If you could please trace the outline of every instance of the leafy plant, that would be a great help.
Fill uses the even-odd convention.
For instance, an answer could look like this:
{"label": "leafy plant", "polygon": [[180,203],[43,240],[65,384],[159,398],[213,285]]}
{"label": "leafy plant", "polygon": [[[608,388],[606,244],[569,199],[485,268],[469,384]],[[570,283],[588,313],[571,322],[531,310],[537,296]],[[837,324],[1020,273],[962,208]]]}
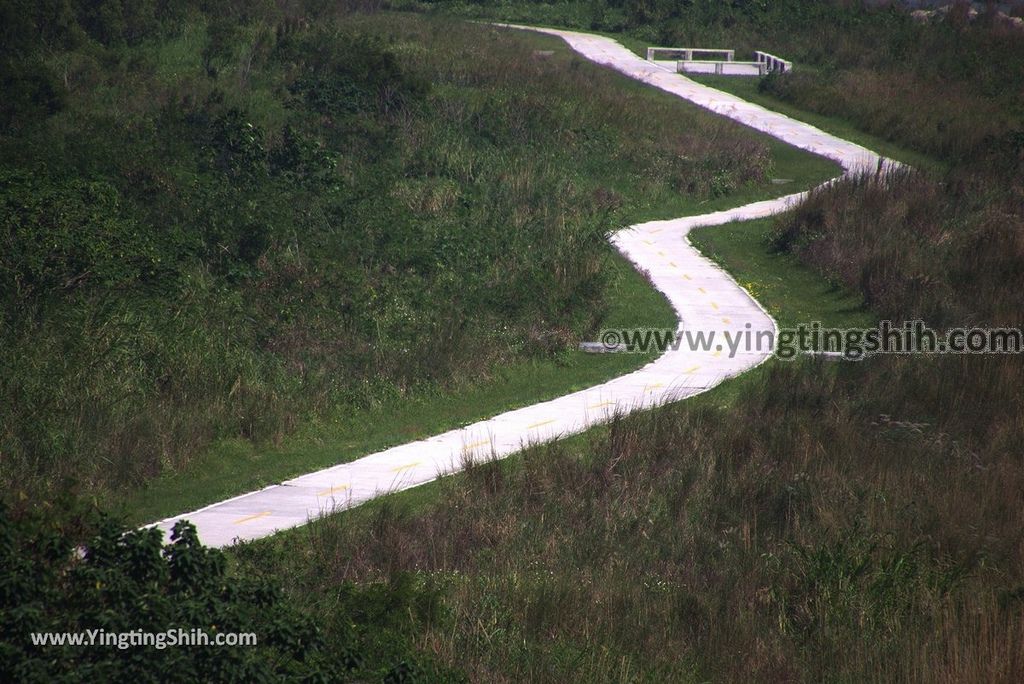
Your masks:
{"label": "leafy plant", "polygon": [[[76,505],[26,506],[24,501],[15,506],[3,505],[0,513],[0,672],[6,681],[152,680],[157,672],[164,681],[247,681],[332,679],[354,665],[354,658],[335,660],[314,622],[291,607],[273,581],[257,578],[229,576],[223,553],[202,546],[191,524],[178,523],[167,545],[158,529],[128,530],[112,519]],[[210,646],[178,647],[99,645],[36,645],[33,634],[126,634],[133,631],[161,634],[180,630],[190,636],[200,629],[212,641]],[[259,645],[232,647],[211,645],[217,634],[255,634]]]}

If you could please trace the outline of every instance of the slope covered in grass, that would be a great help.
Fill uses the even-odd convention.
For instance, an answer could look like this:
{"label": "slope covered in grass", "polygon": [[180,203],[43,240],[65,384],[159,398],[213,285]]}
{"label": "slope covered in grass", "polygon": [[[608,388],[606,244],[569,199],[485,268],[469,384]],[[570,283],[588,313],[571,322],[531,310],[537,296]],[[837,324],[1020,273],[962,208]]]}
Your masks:
{"label": "slope covered in grass", "polygon": [[[773,362],[694,400],[622,419],[604,428],[457,476],[233,551],[243,574],[273,567],[298,602],[320,612],[322,597],[347,586],[387,586],[410,580],[444,607],[437,620],[406,622],[409,646],[481,680],[496,681],[799,680],[1016,681],[1024,671],[1021,610],[1022,497],[1020,357],[877,357],[855,363]],[[921,229],[914,211],[944,211],[912,201],[924,182],[897,175],[882,186],[856,180],[836,185],[776,222],[711,228],[696,237],[785,323],[821,320],[834,327],[869,325],[872,313],[849,305],[865,296],[884,314],[922,306],[953,313],[962,304],[984,317],[998,317],[1006,299],[978,273],[977,289],[952,294],[938,282],[925,293],[896,281],[877,299],[879,259],[898,255],[936,273],[971,233],[942,240],[927,254],[905,248],[913,239],[874,235],[883,224],[894,234]],[[838,285],[858,266],[873,274],[862,293]],[[776,250],[810,224],[817,232],[802,235],[795,255]],[[953,224],[982,218],[970,213],[939,218]],[[993,266],[1001,260],[976,249],[974,256]],[[830,276],[798,264],[797,254]]]}
{"label": "slope covered in grass", "polygon": [[[951,2],[953,9],[926,22],[917,21],[903,3],[866,0],[774,0],[767,2],[704,0],[677,2],[663,0],[391,0],[391,6],[462,16],[547,25],[607,33],[620,38],[640,53],[648,45],[737,49],[737,59],[752,59],[753,50],[768,51],[796,62],[794,73],[764,79],[762,89],[774,98],[816,116],[833,117],[868,134],[920,154],[944,160],[957,160],[976,155],[980,148],[1021,147],[1024,113],[1020,93],[1024,83],[1024,29],[1000,14],[997,2],[971,19],[969,2]],[[1024,7],[1017,3],[1017,15],[1024,14]]]}
{"label": "slope covered in grass", "polygon": [[[422,591],[441,593],[448,621],[409,621],[409,644],[478,678],[494,681],[664,681],[1019,681],[1024,675],[1024,540],[1022,360],[1020,356],[880,357],[840,365],[774,362],[694,401],[627,418],[581,437],[475,469],[462,476],[236,551],[241,567],[277,567],[297,598],[351,582],[362,585],[415,576]],[[1019,147],[960,134],[946,127],[899,137],[900,142],[943,157],[946,168],[845,180],[820,191],[788,215],[758,224],[706,229],[693,237],[785,321],[825,320],[839,328],[880,318],[923,319],[937,327],[970,325],[1019,326],[1024,281]],[[975,91],[977,103],[951,98],[966,119],[986,110],[1015,115],[1004,94]],[[977,32],[962,54],[968,64],[1002,45]],[[913,118],[925,112],[876,100],[876,115]],[[848,304],[866,301],[868,313]],[[881,33],[886,44],[900,34]]]}
{"label": "slope covered in grass", "polygon": [[[1008,356],[884,358],[840,365],[774,362],[691,402],[623,419],[603,429],[468,472],[231,552],[231,577],[273,578],[284,586],[290,603],[324,630],[317,643],[333,661],[358,653],[347,674],[358,680],[452,672],[490,681],[795,680],[1020,681],[1024,675],[1024,572],[1021,359]],[[790,215],[752,226],[725,226],[694,237],[786,322],[810,316],[837,326],[862,324],[869,318],[922,316],[935,325],[1020,325],[1022,188],[1019,148],[934,127],[914,131],[919,144],[949,160],[947,173],[851,179],[821,191]],[[951,98],[967,121],[979,111],[1013,112],[1002,92]],[[855,24],[824,20],[817,33],[793,29],[790,46],[813,54],[833,45],[807,35],[830,36]],[[1002,45],[972,32],[952,76]],[[903,19],[874,25],[876,17],[862,20],[881,45],[905,43]],[[892,115],[903,122],[927,119],[928,109],[897,104]],[[739,3],[666,3],[716,12]],[[665,18],[654,15],[634,26],[655,35]],[[886,80],[898,75],[890,66],[860,63]],[[777,34],[732,24],[760,41]],[[874,115],[884,121],[887,103],[876,99]],[[945,108],[933,91],[924,98]],[[864,299],[872,311],[850,306]]]}
{"label": "slope covered in grass", "polygon": [[[0,324],[1,481],[44,492],[68,477],[116,497],[158,476],[171,480],[132,509],[167,512],[468,419],[455,405],[409,418],[422,424],[407,435],[361,434],[357,416],[385,425],[378,408],[448,396],[469,385],[484,397],[478,410],[497,410],[614,375],[643,359],[584,360],[566,352],[611,314],[616,290],[628,301],[644,283],[621,274],[605,237],[628,221],[666,211],[687,213],[787,191],[768,182],[775,172],[812,184],[835,172],[833,164],[801,155],[576,59],[559,42],[436,19],[349,14],[344,7],[279,9],[170,3],[155,12],[91,13],[88,3],[74,4],[59,22],[42,7],[18,13],[4,49],[5,96],[0,144],[2,318]],[[264,449],[314,421],[338,430],[317,459],[286,459]],[[522,391],[502,402],[485,383],[511,371]],[[656,297],[642,306],[652,317],[636,324],[671,324]],[[517,381],[540,363],[539,380]]]}

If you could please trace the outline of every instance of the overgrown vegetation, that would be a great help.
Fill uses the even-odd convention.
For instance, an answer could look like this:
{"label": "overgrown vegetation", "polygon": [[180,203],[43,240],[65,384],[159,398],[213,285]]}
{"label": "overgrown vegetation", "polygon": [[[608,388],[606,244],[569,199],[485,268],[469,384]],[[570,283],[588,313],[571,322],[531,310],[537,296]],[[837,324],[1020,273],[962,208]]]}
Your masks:
{"label": "overgrown vegetation", "polygon": [[[947,416],[920,418],[920,362],[880,360],[831,371],[822,365],[778,366],[726,409],[702,400],[624,419],[591,438],[528,451],[521,459],[481,466],[434,492],[439,502],[409,511],[399,503],[323,520],[278,542],[238,550],[257,567],[273,561],[296,585],[295,597],[319,595],[341,581],[380,581],[396,573],[415,570],[423,581],[442,582],[456,626],[422,632],[419,647],[465,669],[472,679],[491,681],[647,681],[893,679],[940,681],[1012,680],[1021,673],[1020,538],[1020,456],[1004,444],[964,438]],[[978,428],[999,420],[978,416]]]}
{"label": "overgrown vegetation", "polygon": [[[635,46],[655,45],[733,48],[745,53],[762,50],[782,55],[798,64],[794,73],[762,80],[762,89],[775,97],[809,111],[845,119],[867,132],[935,157],[954,160],[977,154],[980,149],[1019,144],[1024,125],[1024,39],[1024,27],[1010,23],[995,4],[972,20],[966,2],[950,0],[955,9],[924,22],[913,19],[905,3],[838,0],[686,0],[521,0],[494,2],[487,0],[394,0],[393,6],[528,23],[540,23],[616,34]],[[1016,14],[1024,14],[1024,5],[1017,3]]]}
{"label": "overgrown vegetation", "polygon": [[605,315],[613,271],[605,236],[631,214],[765,188],[772,166],[770,148],[744,130],[636,89],[621,89],[621,78],[566,56],[535,55],[530,40],[501,33],[445,21],[349,14],[346,5],[103,4],[66,2],[23,5],[4,2],[3,115],[0,137],[0,241],[1,481],[44,491],[68,476],[81,480],[86,491],[116,492],[184,467],[215,438],[277,439],[311,416],[337,417],[425,386],[442,387],[485,376],[514,360],[558,357]]}
{"label": "overgrown vegetation", "polygon": [[[775,365],[696,400],[619,420],[606,429],[472,469],[416,498],[402,495],[236,551],[244,567],[278,566],[300,602],[343,581],[378,582],[410,570],[431,587],[441,583],[456,626],[421,631],[417,646],[483,681],[799,680],[1018,681],[1024,673],[1024,609],[1021,604],[1023,524],[1021,358],[1013,356],[959,357],[881,357],[837,366],[808,362]],[[839,327],[865,323],[846,298],[835,298],[836,311],[806,310],[807,275],[770,267],[788,249],[836,283],[859,291],[883,317],[925,316],[929,321],[1004,324],[1017,319],[1020,284],[1019,225],[1001,188],[984,197],[973,187],[940,186],[913,171],[855,179],[832,185],[768,228],[757,223],[723,229],[764,236],[720,239],[712,228],[697,238],[757,293],[765,292],[780,320],[793,322],[805,314]]]}
{"label": "overgrown vegetation", "polygon": [[[425,582],[447,582],[444,602],[458,619],[455,628],[422,631],[418,646],[480,679],[491,681],[799,680],[1018,681],[1024,676],[1022,489],[1024,413],[1019,387],[1024,371],[1019,356],[877,357],[855,364],[780,363],[702,399],[624,419],[580,439],[529,451],[521,458],[474,468],[417,499],[403,497],[323,521],[279,539],[237,549],[244,564],[273,563],[304,592],[342,580],[377,581],[412,569]],[[986,94],[977,83],[956,83],[951,89],[966,88],[971,99],[950,98],[949,126],[894,128],[893,140],[944,159],[949,171],[904,171],[849,179],[818,191],[793,212],[775,220],[752,258],[750,240],[700,238],[728,268],[765,268],[772,254],[796,256],[838,287],[856,291],[880,318],[922,318],[932,325],[1019,325],[1024,277],[1021,152],[1012,135],[961,134],[959,120],[989,132],[999,129],[984,113],[998,112],[1001,123],[1019,120],[1008,89]],[[940,105],[938,82],[912,79],[906,107],[869,98],[875,117],[893,116],[903,126],[931,115],[913,108],[918,92]],[[961,57],[967,64],[1003,44],[1004,35],[972,25]],[[897,16],[892,31],[877,29],[883,53],[907,23]],[[866,66],[877,80],[896,76],[881,63]],[[782,299],[803,305],[803,292]],[[940,36],[952,26],[923,28]],[[880,15],[861,15],[870,27]],[[870,120],[850,120],[872,131]]]}
{"label": "overgrown vegetation", "polygon": [[[417,677],[435,680],[446,673],[431,660],[408,652],[406,632],[409,619],[428,623],[442,616],[435,594],[398,576],[390,586],[338,587],[334,607],[346,616],[346,623],[332,630],[328,641],[313,619],[288,600],[274,580],[255,575],[241,579],[228,571],[227,559],[221,551],[202,547],[191,524],[177,525],[171,543],[165,544],[158,529],[131,530],[88,507],[66,500],[53,504],[36,505],[23,501],[0,509],[0,673],[5,681],[32,682],[55,681],[336,681],[344,678],[404,681]],[[44,645],[33,641],[42,636],[84,638],[85,644]],[[217,639],[256,639],[244,646],[219,645]]]}
{"label": "overgrown vegetation", "polygon": [[[768,365],[697,400],[618,420],[607,428],[541,448],[230,552],[230,569],[185,537],[182,554],[209,560],[216,609],[258,625],[277,619],[306,635],[307,661],[286,644],[271,666],[258,653],[232,654],[252,667],[337,668],[359,653],[354,670],[321,673],[359,679],[464,677],[489,681],[621,681],[794,680],[1021,681],[1024,677],[1024,494],[1022,364],[1017,356],[911,357],[828,365],[811,362]],[[185,405],[230,432],[301,395],[339,404],[433,377],[374,336],[336,395],[316,383],[327,362],[305,347],[228,344],[262,329],[333,331],[320,296],[361,291],[329,270],[340,265],[380,289],[387,280],[482,300],[466,313],[466,337],[488,339],[473,324],[508,320],[517,347],[471,357],[442,356],[443,368],[458,374],[551,345],[526,322],[542,319],[567,340],[599,318],[603,299],[579,294],[601,291],[603,231],[644,202],[672,204],[679,188],[708,199],[718,167],[733,169],[726,191],[767,174],[763,152],[738,138],[720,158],[699,130],[661,158],[655,142],[679,116],[653,107],[640,120],[603,99],[562,98],[607,75],[570,60],[539,58],[500,33],[471,28],[402,19],[346,19],[346,36],[387,35],[375,49],[390,55],[405,93],[398,101],[351,94],[364,80],[324,85],[331,71],[276,60],[279,48],[320,34],[286,17],[245,81],[242,42],[208,40],[194,22],[170,35],[155,74],[195,95],[188,101],[203,112],[201,146],[187,116],[150,147],[137,147],[152,128],[113,128],[117,112],[179,100],[91,81],[89,93],[28,84],[8,126],[49,114],[44,128],[4,137],[18,166],[4,171],[8,228],[43,226],[61,240],[58,251],[20,240],[3,255],[5,312],[22,374],[3,374],[3,397],[26,396],[9,414],[50,441],[67,433],[37,417],[78,406],[67,424],[82,425],[132,392],[90,394],[41,380],[95,369],[139,373],[178,358],[194,375],[171,375],[154,409],[189,426]],[[851,123],[946,161],[949,171],[860,177],[833,184],[769,226],[728,227],[719,239],[697,237],[723,264],[766,293],[782,321],[810,312],[839,326],[863,324],[862,298],[879,318],[923,318],[932,325],[1020,325],[1024,222],[1019,114],[1020,66],[1018,42],[982,22],[918,27],[898,12],[793,0],[779,3],[479,3],[472,13],[629,32],[650,42],[718,41],[769,48],[816,66],[805,75],[766,83],[766,91],[821,112],[848,112]],[[1,615],[56,628],[66,596],[112,606],[109,590],[90,584],[99,573],[135,588],[134,567],[146,569],[154,605],[164,606],[174,565],[145,532],[122,537],[117,526],[50,524],[67,516],[22,506],[0,514],[8,604],[40,607]],[[185,229],[186,208],[216,219],[225,201],[288,195],[265,249],[249,264],[238,224],[212,221],[212,242]],[[835,312],[811,307],[807,271],[790,280],[775,259],[801,260],[837,291]],[[341,196],[357,240],[332,227],[312,241],[301,206],[326,211]],[[266,613],[255,614],[215,587],[229,577],[273,594]],[[162,150],[160,159],[193,160],[156,177],[112,174],[146,158],[123,150]],[[421,273],[420,245],[436,245],[437,268],[476,267],[466,282],[435,283]],[[294,177],[271,172],[289,134],[309,136]],[[161,356],[156,323],[172,327],[203,313],[193,335]],[[496,274],[487,284],[519,298],[506,309],[473,289],[489,257]],[[691,147],[709,159],[692,187],[672,156]],[[305,187],[330,149],[339,188]],[[13,460],[4,446],[4,473],[59,472],[23,456]],[[350,300],[347,310],[388,321],[392,302]],[[40,162],[15,143],[23,135],[58,141]],[[534,283],[527,278],[534,259],[570,275]],[[186,437],[140,423],[135,435],[160,435],[179,454]],[[92,121],[73,108],[78,97],[113,118]],[[4,638],[4,657],[22,658],[20,631]],[[357,115],[322,114],[352,100],[372,108]],[[112,54],[92,40],[70,63]],[[92,453],[147,454],[121,438],[121,452],[97,442]],[[401,310],[436,322],[436,301]],[[22,558],[49,570],[30,588]],[[451,241],[439,243],[420,225],[447,227]],[[67,178],[54,171],[59,154],[75,161]],[[396,232],[369,230],[377,211]],[[197,387],[224,402],[196,406]],[[535,116],[553,133],[533,143]],[[420,163],[434,171],[421,177],[397,172]],[[94,139],[118,131],[111,154]],[[96,58],[99,72],[134,73]],[[521,221],[514,243],[500,222]],[[377,364],[388,372],[384,382],[366,380]],[[732,234],[743,229],[768,233],[762,241]],[[54,68],[62,62],[47,52],[33,57]],[[895,103],[882,98],[898,84],[905,89]],[[372,197],[400,197],[400,211]],[[856,91],[861,109],[839,106]],[[203,105],[215,87],[225,100]],[[74,554],[78,545],[112,552]],[[168,262],[169,245],[187,255]]]}

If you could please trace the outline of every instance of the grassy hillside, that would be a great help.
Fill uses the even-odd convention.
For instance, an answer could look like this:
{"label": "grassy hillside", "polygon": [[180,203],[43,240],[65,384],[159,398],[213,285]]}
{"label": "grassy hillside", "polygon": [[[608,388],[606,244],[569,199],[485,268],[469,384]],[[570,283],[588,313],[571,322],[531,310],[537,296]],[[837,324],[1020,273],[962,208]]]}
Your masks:
{"label": "grassy hillside", "polygon": [[[406,622],[410,646],[487,681],[720,681],[750,680],[1019,681],[1024,674],[1023,463],[1024,411],[1019,386],[1024,370],[1020,356],[910,356],[831,365],[776,362],[692,402],[621,420],[610,427],[460,476],[236,551],[242,569],[276,567],[298,601],[347,583],[386,585],[411,574],[424,592],[441,592],[442,618]],[[792,213],[769,222],[702,231],[694,238],[785,320],[827,319],[834,325],[862,325],[868,318],[923,319],[938,327],[968,325],[1019,326],[1024,286],[1022,156],[1003,123],[1018,115],[1009,88],[985,94],[986,71],[970,84],[954,68],[949,78],[972,95],[943,102],[937,81],[911,79],[904,99],[869,98],[873,118],[897,120],[891,139],[942,161],[928,172],[904,171],[886,177],[849,179],[817,193]],[[1007,44],[975,25],[960,50],[964,64],[976,63]],[[900,41],[901,18],[891,31],[863,15],[882,46]],[[870,119],[846,114],[827,125],[877,132]],[[875,82],[900,75],[892,64],[867,65]],[[940,125],[912,130],[911,124],[937,112]],[[865,301],[867,313],[842,304]],[[964,125],[988,133],[963,135]],[[794,30],[794,47],[807,36]]]}
{"label": "grassy hillside", "polygon": [[[558,41],[429,19],[350,14],[344,4],[321,8],[169,3],[147,12],[109,3],[101,13],[84,4],[22,6],[7,2],[0,168],[2,316],[0,320],[0,482],[41,492],[74,478],[83,489],[117,499],[156,477],[164,484],[128,506],[138,516],[169,512],[477,416],[444,404],[416,417],[412,433],[361,435],[359,415],[385,425],[380,409],[472,392],[494,394],[484,383],[519,384],[524,391],[503,401],[487,399],[476,408],[493,411],[608,377],[643,359],[587,360],[566,352],[614,312],[613,293],[630,302],[645,285],[616,264],[605,235],[635,218],[697,211],[790,190],[768,183],[775,172],[809,185],[835,172],[833,167],[573,58]],[[337,434],[313,459],[280,457],[311,449],[285,443],[296,430],[315,423]],[[653,300],[637,309],[653,316],[636,324],[669,325],[665,305]]]}
{"label": "grassy hillside", "polygon": [[764,80],[762,89],[775,98],[813,114],[836,117],[869,134],[924,155],[950,160],[976,155],[981,148],[1021,147],[1021,132],[1024,128],[1024,31],[997,15],[995,6],[971,21],[964,6],[926,23],[917,22],[899,3],[838,0],[773,0],[769,2],[706,0],[675,2],[668,0],[391,0],[392,6],[463,16],[552,25],[608,33],[639,50],[648,45],[735,48],[739,59],[752,58],[753,50],[765,50],[797,62],[793,74]]}
{"label": "grassy hillside", "polygon": [[[779,681],[1021,681],[1024,677],[1024,411],[1021,356],[873,357],[858,363],[772,362],[691,401],[647,413],[232,550],[227,557],[195,550],[188,536],[164,571],[155,541],[27,497],[3,513],[4,567],[13,568],[0,617],[0,643],[23,642],[27,624],[48,625],[113,604],[124,617],[182,589],[166,577],[212,578],[191,594],[240,624],[269,625],[272,647],[245,655],[248,668],[299,677],[311,671],[357,681]],[[106,435],[83,428],[93,404],[116,428],[122,406],[180,418],[198,395],[222,399],[199,404],[213,434],[244,434],[247,384],[209,374],[225,362],[210,341],[231,339],[256,374],[281,366],[300,391],[281,381],[251,406],[285,415],[347,407],[437,382],[429,371],[371,335],[364,367],[344,355],[345,381],[303,341],[302,365],[284,366],[288,347],[254,345],[231,335],[281,321],[329,333],[349,318],[319,315],[338,292],[362,292],[332,270],[343,265],[379,291],[390,282],[422,285],[435,299],[400,311],[434,321],[443,295],[465,296],[466,337],[487,340],[485,323],[507,315],[514,344],[437,356],[452,376],[489,375],[488,363],[542,358],[558,345],[528,325],[537,319],[567,344],[601,318],[614,266],[598,246],[602,232],[634,215],[724,206],[764,189],[768,144],[698,117],[682,126],[680,110],[645,98],[643,118],[617,98],[649,96],[562,53],[540,57],[554,42],[414,18],[344,18],[343,27],[392,55],[394,79],[341,125],[304,96],[301,74],[351,73],[336,62],[322,73],[296,62],[252,61],[269,86],[243,99],[257,113],[219,156],[194,158],[195,173],[224,184],[223,203],[246,187],[260,200],[272,197],[271,139],[286,117],[337,155],[343,189],[308,191],[310,207],[343,192],[346,223],[297,223],[301,202],[271,203],[294,231],[267,244],[268,264],[304,265],[287,297],[264,283],[260,254],[250,272],[219,272],[216,264],[246,264],[240,244],[189,238],[192,251],[170,263],[208,298],[189,300],[161,274],[176,232],[135,229],[189,214],[177,204],[193,197],[176,184],[158,206],[134,197],[152,186],[108,170],[105,141],[116,150],[164,130],[156,125],[90,137],[76,97],[111,114],[178,100],[120,86],[63,92],[58,49],[31,55],[56,77],[52,84],[18,85],[26,99],[8,125],[34,106],[33,126],[6,135],[9,185],[18,226],[42,222],[60,239],[117,236],[48,258],[47,243],[22,239],[3,291],[13,321],[16,373],[0,377],[6,411],[3,467],[7,478],[53,477],[59,471],[32,454],[67,455],[62,434]],[[830,126],[853,126],[940,161],[935,169],[840,181],[778,219],[699,231],[693,240],[738,277],[783,323],[822,320],[838,327],[922,317],[935,326],[1020,325],[1024,287],[1024,158],[1014,132],[1019,116],[1019,46],[998,28],[954,23],[919,28],[899,14],[793,0],[779,3],[429,3],[443,10],[614,30],[651,42],[719,41],[768,47],[816,66],[800,78],[766,83],[764,96],[814,110]],[[260,79],[244,80],[245,51],[203,67],[200,14],[159,40],[170,62],[153,73],[240,98]],[[140,378],[169,359],[195,360],[197,384],[151,386],[188,389],[180,403],[146,404],[137,394],[82,393],[66,380],[97,370]],[[127,21],[118,46],[106,46],[91,14],[71,54],[127,79],[137,62],[109,57],[138,49]],[[148,320],[206,331],[163,356],[113,344],[122,340],[167,343]],[[452,231],[450,248],[433,251],[437,271],[422,266],[416,246],[439,244],[417,230],[435,219]],[[264,134],[266,174],[233,176],[259,128]],[[267,607],[256,614],[224,587],[224,578],[241,579]],[[385,317],[397,299],[346,300],[347,311]],[[318,33],[285,16],[273,44]],[[73,179],[50,178],[79,144],[96,148],[71,165]],[[191,453],[179,447],[125,448],[173,470],[159,455]],[[183,123],[153,149],[192,149]],[[344,393],[305,393],[325,376],[343,384]],[[82,463],[100,463],[110,444],[95,438]],[[422,275],[461,271],[472,266],[472,278],[449,283]],[[531,258],[561,274],[533,284]],[[340,102],[348,103],[365,81],[347,74]],[[82,650],[27,662],[74,665]],[[96,465],[95,483],[132,471]],[[74,549],[97,538],[101,552],[80,560]],[[383,267],[408,249],[416,256],[394,273]],[[523,297],[504,306],[486,297],[490,289]],[[444,200],[441,179],[474,202]],[[661,157],[655,141],[675,134],[679,144]],[[237,211],[210,199],[202,217]],[[525,169],[520,177],[499,174],[484,162]],[[857,110],[839,107],[850,92],[862,97]],[[125,169],[147,156],[116,154]],[[380,363],[382,382],[359,372]],[[138,430],[172,443],[174,432]],[[60,229],[60,218],[95,231]],[[50,144],[18,146],[23,134]],[[317,177],[304,165],[293,183]],[[402,198],[401,209],[371,199]],[[724,168],[727,195],[714,189]],[[40,576],[31,562],[58,569]],[[266,17],[240,22],[254,31]]]}
{"label": "grassy hillside", "polygon": [[[330,624],[331,596],[349,586],[410,586],[441,601],[441,615],[405,621],[407,647],[485,681],[675,681],[796,680],[1017,681],[1024,672],[1021,542],[1024,472],[1019,445],[1023,431],[1019,357],[879,357],[856,363],[774,362],[692,401],[620,420],[608,427],[470,472],[234,551],[242,574],[273,568],[297,602]],[[1020,278],[1019,257],[988,233],[989,247],[966,250],[958,244],[994,228],[997,206],[988,217],[962,204],[971,197],[938,201],[925,180],[904,173],[880,184],[861,180],[838,184],[781,220],[703,230],[697,238],[784,322],[820,320],[837,327],[865,325],[872,315],[850,304],[862,299],[839,284],[848,278],[875,307],[874,316],[922,310],[996,321],[1012,315],[1015,295],[986,281],[985,269]],[[899,259],[901,268],[930,277],[929,289],[892,278],[884,259]],[[978,273],[938,273],[959,261]],[[930,224],[947,235],[933,240],[917,234]],[[939,212],[928,223],[918,212]]]}

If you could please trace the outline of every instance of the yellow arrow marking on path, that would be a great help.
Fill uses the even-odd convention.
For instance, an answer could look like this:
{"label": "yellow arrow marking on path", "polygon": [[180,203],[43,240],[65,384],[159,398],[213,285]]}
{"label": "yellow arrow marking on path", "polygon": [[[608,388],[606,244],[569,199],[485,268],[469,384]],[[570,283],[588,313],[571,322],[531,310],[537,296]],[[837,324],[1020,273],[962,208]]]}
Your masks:
{"label": "yellow arrow marking on path", "polygon": [[724,317],[721,319],[723,323],[728,325],[729,324],[731,323],[731,319],[728,318],[728,317]]}
{"label": "yellow arrow marking on path", "polygon": [[473,449],[480,446],[486,445],[490,443],[490,439],[484,439],[465,446],[464,448],[468,450]]}
{"label": "yellow arrow marking on path", "polygon": [[412,462],[395,468],[393,468],[391,472],[399,473],[413,468],[421,464],[421,461]]}
{"label": "yellow arrow marking on path", "polygon": [[236,525],[241,524],[270,515],[271,511],[267,510],[256,514],[240,518],[232,522]]}
{"label": "yellow arrow marking on path", "polygon": [[542,421],[528,425],[526,429],[533,429],[541,427],[555,422],[555,419],[551,419]]}
{"label": "yellow arrow marking on path", "polygon": [[691,374],[698,370],[699,370],[700,366],[696,365],[684,372],[687,374]]}
{"label": "yellow arrow marking on path", "polygon": [[713,309],[718,310],[719,308],[716,302],[711,302],[711,305]]}
{"label": "yellow arrow marking on path", "polygon": [[659,388],[665,387],[663,383],[656,383],[649,385],[645,386],[645,392],[649,392]]}
{"label": "yellow arrow marking on path", "polygon": [[700,292],[703,294],[707,294],[707,291],[702,287],[698,287],[699,292]]}
{"label": "yellow arrow marking on path", "polygon": [[692,280],[692,279],[689,275],[684,273],[683,276],[684,279],[688,280]]}
{"label": "yellow arrow marking on path", "polygon": [[616,403],[613,401],[605,401],[598,404],[591,405],[587,408],[595,409],[596,408],[602,408],[610,405],[614,405]]}
{"label": "yellow arrow marking on path", "polygon": [[319,496],[329,496],[342,491],[348,490],[350,487],[350,485],[337,485],[321,491],[316,494]]}

